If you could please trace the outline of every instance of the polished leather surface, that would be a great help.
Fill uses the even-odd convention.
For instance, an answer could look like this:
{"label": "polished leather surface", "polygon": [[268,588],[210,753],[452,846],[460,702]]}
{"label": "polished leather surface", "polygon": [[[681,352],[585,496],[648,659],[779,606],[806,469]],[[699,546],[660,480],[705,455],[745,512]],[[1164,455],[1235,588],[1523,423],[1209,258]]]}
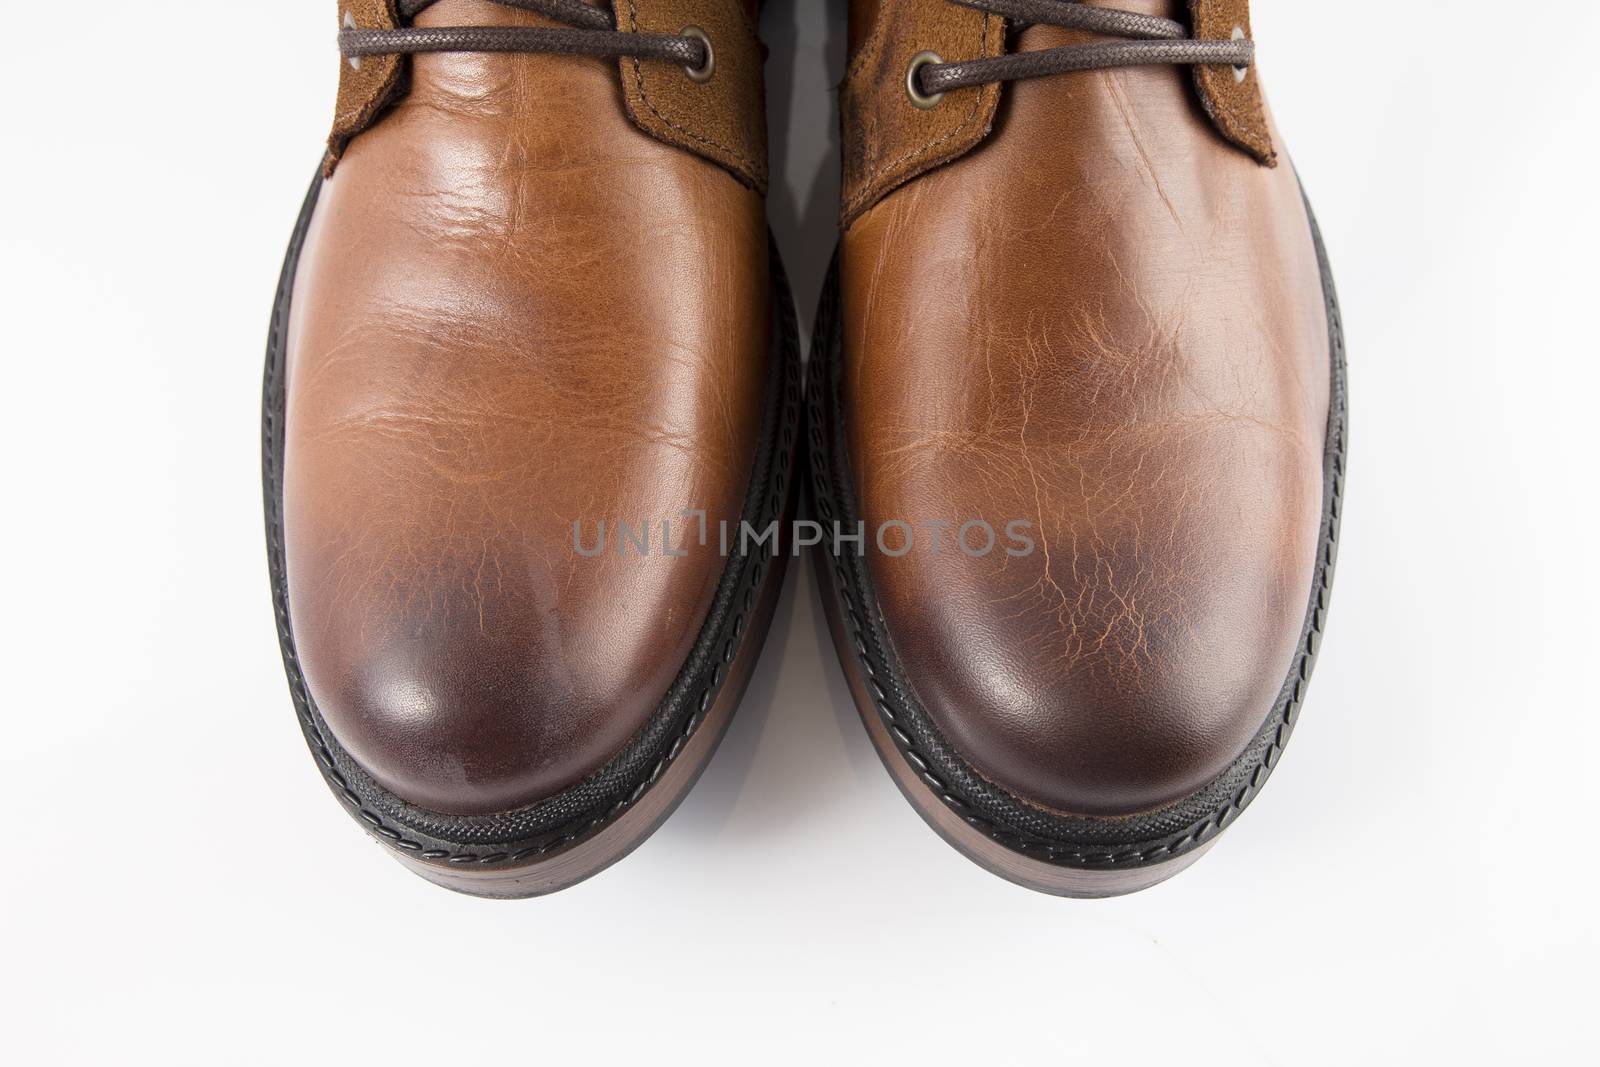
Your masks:
{"label": "polished leather surface", "polygon": [[[1308,219],[1292,167],[1266,168],[1224,140],[1202,111],[1188,70],[1144,68],[1053,77],[1009,85],[992,136],[977,150],[894,191],[843,235],[844,412],[856,488],[867,521],[1033,523],[1034,554],[973,559],[951,548],[869,560],[887,629],[916,694],[940,729],[979,772],[1032,803],[1071,814],[1117,816],[1155,808],[1190,793],[1225,769],[1264,721],[1283,682],[1304,618],[1318,537],[1330,372],[1327,319]],[[1014,47],[1042,48],[1082,39],[1064,30],[1026,29]],[[1179,2],[1122,0],[1108,6],[1182,18]]]}
{"label": "polished leather surface", "polygon": [[[626,117],[613,59],[448,53],[413,59],[410,90],[389,116],[354,140],[320,197],[297,277],[290,323],[284,512],[290,614],[301,664],[320,711],[339,740],[383,786],[407,801],[441,812],[478,815],[534,802],[584,778],[626,743],[660,701],[696,638],[725,561],[691,542],[683,559],[657,551],[583,559],[573,549],[573,521],[582,520],[591,545],[596,521],[671,519],[680,545],[685,507],[736,522],[748,487],[769,367],[767,238],[761,197],[714,163],[646,136]],[[477,0],[443,0],[419,24],[539,24],[539,19]]]}

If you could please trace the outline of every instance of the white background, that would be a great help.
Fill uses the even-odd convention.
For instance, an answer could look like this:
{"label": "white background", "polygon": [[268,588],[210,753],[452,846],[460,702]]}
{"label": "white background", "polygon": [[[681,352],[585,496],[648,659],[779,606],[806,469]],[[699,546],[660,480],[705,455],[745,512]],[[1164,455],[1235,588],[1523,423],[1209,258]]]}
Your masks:
{"label": "white background", "polygon": [[[326,127],[336,75],[330,2],[95,2],[8,6],[0,74],[6,150],[0,172],[0,351],[5,355],[4,730],[0,745],[0,1053],[15,1064],[55,1063],[522,1062],[930,1059],[991,1063],[1076,1053],[1108,1062],[1566,1061],[1596,1055],[1596,768],[1595,337],[1600,12],[1581,0],[1392,2],[1349,14],[1300,0],[1257,0],[1256,36],[1280,123],[1320,214],[1345,302],[1354,418],[1344,537],[1329,634],[1303,721],[1271,787],[1209,856],[1172,882],[1131,898],[1088,903],[1037,896],[987,875],[940,842],[901,799],[868,746],[827,641],[808,566],[791,577],[765,657],[725,745],[679,814],[623,864],[562,895],[508,905],[453,896],[408,874],[364,837],[325,790],[296,728],[273,634],[261,525],[257,411],[262,350],[278,261]],[[771,211],[808,320],[832,241],[837,159],[830,85],[842,71],[843,0],[771,0],[766,15],[777,189]]]}

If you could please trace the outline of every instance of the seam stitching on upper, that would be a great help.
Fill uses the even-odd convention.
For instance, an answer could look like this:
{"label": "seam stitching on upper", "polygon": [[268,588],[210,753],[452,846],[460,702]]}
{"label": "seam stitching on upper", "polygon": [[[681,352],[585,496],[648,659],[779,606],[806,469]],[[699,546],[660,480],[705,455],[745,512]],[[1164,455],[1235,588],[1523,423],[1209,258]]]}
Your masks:
{"label": "seam stitching on upper", "polygon": [[[752,172],[751,176],[764,185],[768,177],[767,166],[749,158],[737,147],[726,145],[679,124],[662,112],[651,99],[643,78],[641,60],[637,57],[631,57],[637,90],[641,99],[653,115],[670,128],[700,143],[727,153],[736,161]],[[635,0],[629,0],[630,32],[637,32],[638,19]]]}

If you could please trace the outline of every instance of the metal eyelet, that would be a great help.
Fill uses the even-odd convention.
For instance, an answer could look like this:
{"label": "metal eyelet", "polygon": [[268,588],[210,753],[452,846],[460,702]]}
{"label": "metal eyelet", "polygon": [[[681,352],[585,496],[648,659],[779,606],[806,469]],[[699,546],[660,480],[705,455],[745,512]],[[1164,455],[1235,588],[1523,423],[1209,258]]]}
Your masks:
{"label": "metal eyelet", "polygon": [[681,36],[702,41],[706,51],[706,61],[698,68],[684,66],[685,71],[690,80],[699,83],[709,82],[715,74],[716,60],[714,49],[711,40],[703,29],[691,25],[683,28],[680,32]]}
{"label": "metal eyelet", "polygon": [[[358,28],[357,22],[353,12],[347,9],[344,13],[343,20],[343,27],[348,30],[354,30]],[[361,56],[349,56],[347,61],[351,69],[358,71],[361,69]]]}
{"label": "metal eyelet", "polygon": [[[1232,68],[1237,83],[1241,83],[1245,80],[1249,73],[1249,67],[1244,67],[1236,66]],[[1248,39],[1243,27],[1237,26],[1233,29],[1232,39],[1236,41]]]}
{"label": "metal eyelet", "polygon": [[934,108],[943,98],[943,93],[926,94],[919,88],[918,75],[921,69],[927,66],[944,63],[943,58],[933,51],[922,51],[913,56],[908,66],[906,76],[906,91],[912,105],[923,110]]}

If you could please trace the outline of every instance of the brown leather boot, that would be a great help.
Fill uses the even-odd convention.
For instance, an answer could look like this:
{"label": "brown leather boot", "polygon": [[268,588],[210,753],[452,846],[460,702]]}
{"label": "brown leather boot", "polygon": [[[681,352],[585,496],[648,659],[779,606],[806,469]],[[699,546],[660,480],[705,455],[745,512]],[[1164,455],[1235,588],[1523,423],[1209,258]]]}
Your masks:
{"label": "brown leather boot", "polygon": [[681,799],[709,758],[753,669],[784,572],[771,540],[723,549],[722,524],[763,529],[788,512],[800,401],[792,303],[764,221],[766,158],[761,51],[747,0],[631,0],[613,7],[570,0],[341,0],[341,86],[331,147],[293,237],[272,322],[264,401],[264,470],[271,569],[285,663],[303,730],[328,782],[353,815],[412,869],[441,885],[484,896],[527,896],[555,890],[595,873],[639,844]]}
{"label": "brown leather boot", "polygon": [[956,848],[998,874],[1045,892],[1100,897],[1162,881],[1195,860],[1254,797],[1275,765],[1299,713],[1325,617],[1338,523],[1345,417],[1343,353],[1334,293],[1315,225],[1262,98],[1246,0],[852,0],[853,56],[843,91],[844,229],[835,272],[819,321],[811,394],[815,492],[821,517],[867,533],[865,556],[846,543],[824,583],[836,642],[857,702],[881,757],[918,811]]}

